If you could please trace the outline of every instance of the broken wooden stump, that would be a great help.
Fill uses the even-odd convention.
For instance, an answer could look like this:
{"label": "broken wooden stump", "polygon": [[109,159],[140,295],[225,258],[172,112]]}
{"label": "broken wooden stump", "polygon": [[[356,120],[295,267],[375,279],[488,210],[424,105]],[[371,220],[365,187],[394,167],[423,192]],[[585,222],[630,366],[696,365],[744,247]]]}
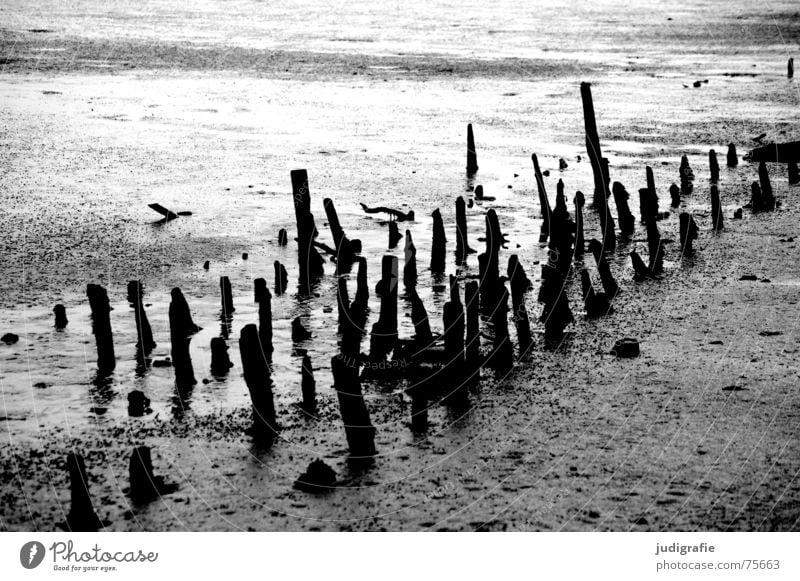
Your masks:
{"label": "broken wooden stump", "polygon": [[431,253],[430,270],[434,273],[441,273],[445,270],[446,252],[446,240],[445,231],[440,211],[437,209],[432,212],[433,224],[432,247]]}
{"label": "broken wooden stump", "polygon": [[411,304],[411,319],[415,330],[414,343],[416,355],[427,349],[432,345],[434,340],[427,312],[421,299],[413,287],[409,292],[409,297]]}
{"label": "broken wooden stump", "polygon": [[520,358],[524,356],[530,348],[533,343],[530,328],[530,324],[525,301],[525,294],[532,285],[516,255],[511,255],[508,262],[507,273],[511,292],[513,319],[517,330],[518,346],[519,354]]}
{"label": "broken wooden stump", "polygon": [[288,287],[288,274],[284,265],[281,264],[277,259],[274,263],[274,270],[275,292],[277,295],[281,295],[285,293]]}
{"label": "broken wooden stump", "polygon": [[790,78],[789,79],[793,78],[794,70],[794,59],[790,56],[787,63],[787,78]]}
{"label": "broken wooden stump", "polygon": [[599,293],[594,290],[588,270],[582,268],[581,273],[581,285],[587,317],[593,318],[603,316],[609,314],[612,309],[608,298],[605,293]]}
{"label": "broken wooden stump", "polygon": [[335,487],[336,481],[336,472],[322,460],[316,459],[310,463],[304,474],[301,474],[293,484],[293,488],[309,493],[316,494],[321,494],[329,492]]}
{"label": "broken wooden stump", "polygon": [[128,406],[128,413],[130,417],[141,417],[152,412],[150,399],[141,391],[137,390],[134,390],[127,394]]}
{"label": "broken wooden stump", "polygon": [[314,242],[318,234],[313,215],[310,210],[310,194],[307,171],[303,169],[290,171],[298,236],[298,252],[300,292],[305,295],[310,294],[312,282],[323,274],[324,261],[315,247]]}
{"label": "broken wooden stump", "polygon": [[709,159],[710,181],[713,183],[717,183],[719,180],[719,172],[720,168],[718,162],[715,150],[710,148],[709,153]]}
{"label": "broken wooden stump", "polygon": [[157,499],[166,494],[170,494],[178,489],[177,484],[166,483],[164,477],[155,475],[152,464],[151,449],[146,446],[138,446],[133,449],[129,462],[130,496],[134,503],[141,504]]}
{"label": "broken wooden stump", "polygon": [[65,306],[62,304],[56,304],[53,310],[55,319],[55,329],[64,329],[68,324],[68,319],[67,319]]}
{"label": "broken wooden stump", "polygon": [[91,311],[92,325],[92,331],[95,336],[98,356],[98,370],[102,373],[108,373],[114,370],[116,363],[110,317],[111,306],[106,289],[99,285],[87,284],[87,294]]}
{"label": "broken wooden stump", "polygon": [[693,190],[693,186],[694,174],[689,164],[687,156],[682,155],[679,170],[680,183],[681,193],[685,195],[691,194]]}
{"label": "broken wooden stump", "polygon": [[648,248],[649,260],[649,269],[656,274],[660,274],[663,270],[663,260],[665,252],[664,245],[657,223],[653,218],[646,223],[647,231]]}
{"label": "broken wooden stump", "polygon": [[257,301],[259,305],[258,316],[258,334],[261,350],[267,360],[270,360],[273,352],[273,329],[272,325],[271,296],[270,292],[265,284],[263,288],[259,288],[259,293],[257,297]]}
{"label": "broken wooden stump", "polygon": [[418,276],[416,262],[416,248],[413,242],[410,230],[406,230],[405,235],[404,260],[403,279],[404,285],[407,290],[416,287]]}
{"label": "broken wooden stump", "polygon": [[398,226],[396,221],[391,221],[388,223],[389,229],[389,242],[388,247],[391,249],[395,248],[400,239],[404,238],[399,232]]}
{"label": "broken wooden stump", "polygon": [[475,146],[472,124],[470,123],[467,127],[467,158],[466,173],[468,177],[472,176],[478,171],[477,156]]}
{"label": "broken wooden stump", "polygon": [[463,197],[459,196],[456,200],[455,204],[456,208],[456,263],[460,265],[464,264],[466,260],[467,254],[475,252],[469,245],[468,238],[468,232],[466,216],[466,204]]}
{"label": "broken wooden stump", "polygon": [[657,278],[655,274],[643,261],[636,251],[631,251],[630,254],[633,268],[635,272],[634,279],[638,282],[647,279],[653,279]]}
{"label": "broken wooden stump", "polygon": [[755,180],[751,185],[751,199],[750,206],[755,213],[761,210],[763,206],[761,189],[759,183]]}
{"label": "broken wooden stump", "polygon": [[176,386],[182,397],[187,390],[196,384],[190,353],[190,337],[200,329],[193,324],[185,299],[181,291],[177,287],[172,290],[172,299],[169,309],[170,336],[172,361],[175,372]]}
{"label": "broken wooden stump", "polygon": [[334,380],[333,386],[337,393],[341,416],[344,424],[351,460],[359,464],[369,462],[376,453],[374,441],[376,431],[371,422],[368,410],[365,403],[361,388],[359,373],[359,365],[353,354],[348,355],[343,354],[332,357],[331,362],[331,368]]}
{"label": "broken wooden stump", "polygon": [[759,179],[761,190],[761,207],[760,209],[769,211],[774,210],[776,204],[767,168],[765,162],[761,161],[758,169]]}
{"label": "broken wooden stump", "polygon": [[221,301],[221,306],[223,315],[228,315],[234,312],[235,308],[233,304],[232,289],[229,277],[223,275],[220,279]]}
{"label": "broken wooden stump", "polygon": [[584,194],[577,190],[573,201],[575,210],[575,233],[574,256],[577,258],[584,256],[585,248],[583,208],[585,203]]}
{"label": "broken wooden stump", "polygon": [[729,143],[728,147],[727,158],[727,167],[738,167],[738,160],[735,143]]}
{"label": "broken wooden stump", "polygon": [[385,361],[387,356],[396,347],[398,336],[398,317],[397,313],[398,289],[398,260],[396,256],[385,255],[382,260],[382,276],[379,284],[381,303],[379,318],[372,328],[370,342],[370,360],[374,362]]}
{"label": "broken wooden stump", "polygon": [[669,191],[671,198],[671,207],[675,208],[679,207],[681,202],[681,193],[680,188],[674,182],[670,187]]}
{"label": "broken wooden stump", "polygon": [[253,412],[253,425],[246,432],[259,441],[265,443],[271,443],[279,430],[276,418],[272,388],[270,364],[263,354],[258,335],[258,330],[255,324],[248,324],[241,330],[239,344],[244,379],[249,391]]}
{"label": "broken wooden stump", "polygon": [[332,237],[334,242],[335,252],[335,257],[337,265],[337,272],[342,272],[342,268],[346,271],[355,259],[355,255],[361,251],[361,241],[356,239],[351,241],[346,235],[340,223],[333,201],[329,198],[324,198],[323,203]]}
{"label": "broken wooden stump", "polygon": [[288,234],[285,228],[281,228],[278,233],[278,245],[282,247],[287,245],[288,243]]}
{"label": "broken wooden stump", "polygon": [[506,373],[513,367],[513,347],[510,337],[508,327],[508,310],[509,294],[504,284],[499,299],[492,314],[491,318],[494,334],[492,350],[488,358],[487,362],[490,367],[501,373]]}
{"label": "broken wooden stump", "polygon": [[609,195],[608,189],[609,179],[608,167],[602,155],[596,121],[590,83],[581,82],[581,95],[583,105],[587,151],[594,176],[594,190],[593,205],[601,210],[607,206],[606,201]]}
{"label": "broken wooden stump", "polygon": [[611,272],[610,267],[604,255],[602,244],[597,239],[593,239],[588,243],[589,248],[595,259],[598,271],[604,291],[609,301],[612,300],[619,294],[620,290]]}
{"label": "broken wooden stump", "polygon": [[679,226],[681,250],[683,256],[690,256],[693,252],[693,240],[697,239],[699,230],[692,215],[686,212],[682,212],[679,217]]}
{"label": "broken wooden stump", "polygon": [[542,223],[539,241],[541,243],[546,242],[550,235],[551,229],[551,218],[552,212],[547,195],[542,175],[536,154],[532,154],[531,158],[533,165],[540,205],[542,219]]}
{"label": "broken wooden stump", "polygon": [[618,213],[618,221],[621,234],[628,236],[634,232],[635,224],[635,220],[630,210],[628,201],[630,196],[621,182],[614,182],[612,185],[612,191],[617,209]]}
{"label": "broken wooden stump", "polygon": [[254,281],[254,302],[259,303],[259,298],[262,294],[265,289],[267,289],[267,284],[265,278],[255,278]]}
{"label": "broken wooden stump", "polygon": [[156,346],[152,333],[151,327],[144,308],[143,301],[143,287],[140,281],[129,281],[127,288],[128,299],[134,311],[137,334],[137,352],[142,359],[151,352]]}
{"label": "broken wooden stump", "polygon": [[71,499],[70,510],[66,518],[66,523],[61,527],[70,532],[95,532],[106,527],[110,523],[99,518],[95,512],[89,492],[89,481],[83,457],[79,454],[72,452],[67,455],[66,463],[70,479],[70,495]]}
{"label": "broken wooden stump", "polygon": [[213,337],[210,342],[211,358],[210,370],[212,375],[219,377],[225,376],[233,365],[228,354],[228,347],[224,338],[220,337]]}
{"label": "broken wooden stump", "polygon": [[316,384],[311,363],[311,359],[308,355],[304,355],[301,364],[301,380],[302,406],[305,411],[311,414],[315,413],[317,405],[316,400],[316,392],[315,388]]}
{"label": "broken wooden stump", "polygon": [[710,189],[711,205],[711,212],[713,230],[718,231],[723,228],[723,217],[718,187],[713,183]]}
{"label": "broken wooden stump", "polygon": [[464,371],[465,339],[465,323],[464,306],[460,299],[457,277],[450,275],[450,300],[444,304],[443,313],[445,356],[445,363],[442,370],[443,380],[447,382],[447,402],[454,404],[461,404],[466,403],[468,397]]}
{"label": "broken wooden stump", "polygon": [[798,169],[798,162],[793,160],[787,163],[788,175],[788,181],[789,185],[795,185],[800,183],[800,169]]}

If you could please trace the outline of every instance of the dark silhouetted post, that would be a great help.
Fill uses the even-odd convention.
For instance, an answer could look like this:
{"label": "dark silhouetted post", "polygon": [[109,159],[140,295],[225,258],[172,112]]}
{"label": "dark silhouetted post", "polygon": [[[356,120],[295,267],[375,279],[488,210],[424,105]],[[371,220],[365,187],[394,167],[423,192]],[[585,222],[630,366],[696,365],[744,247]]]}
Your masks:
{"label": "dark silhouetted post", "polygon": [[467,127],[467,159],[466,172],[468,176],[474,175],[478,170],[477,158],[472,125],[470,122]]}
{"label": "dark silhouetted post", "polygon": [[68,320],[66,314],[66,310],[63,304],[56,304],[53,310],[55,317],[55,329],[64,329],[68,324]]}
{"label": "dark silhouetted post", "polygon": [[789,57],[787,64],[787,78],[790,78],[789,79],[793,78],[794,70],[794,61],[792,57]]}
{"label": "dark silhouetted post", "polygon": [[233,303],[231,283],[227,275],[220,278],[221,301],[222,313],[227,316],[235,311]]}
{"label": "dark silhouetted post", "polygon": [[445,354],[445,365],[443,371],[450,390],[448,394],[448,401],[455,403],[464,403],[467,398],[467,394],[464,370],[464,341],[465,325],[464,306],[460,300],[458,283],[455,276],[450,275],[450,300],[444,304],[443,311]]}
{"label": "dark silhouetted post", "polygon": [[456,245],[456,260],[457,264],[464,264],[468,253],[475,252],[470,247],[468,241],[468,232],[466,216],[466,204],[463,197],[459,196],[456,200]]}
{"label": "dark silhouetted post", "polygon": [[767,168],[765,162],[761,161],[759,164],[758,173],[762,196],[761,198],[762,202],[762,209],[767,210],[774,210],[775,206],[775,200]]}
{"label": "dark silhouetted post", "polygon": [[164,477],[155,475],[152,464],[151,449],[146,446],[134,447],[129,460],[130,496],[135,503],[142,503],[154,500],[177,490],[177,485],[165,483]]}
{"label": "dark silhouetted post", "polygon": [[285,267],[280,262],[276,260],[274,264],[275,292],[277,295],[281,295],[286,292],[288,285],[288,274]]}
{"label": "dark silhouetted post", "polygon": [[241,330],[239,344],[244,378],[250,394],[253,410],[253,424],[247,433],[257,439],[269,444],[277,434],[279,429],[276,419],[271,380],[271,370],[268,360],[264,357],[260,344],[257,328],[255,324],[248,324]]}
{"label": "dark silhouetted post", "polygon": [[200,329],[193,324],[190,316],[188,306],[180,290],[176,287],[172,292],[172,299],[169,310],[170,335],[172,359],[177,389],[181,392],[196,384],[189,348],[191,335]]}
{"label": "dark silhouetted post", "polygon": [[727,167],[736,167],[738,164],[738,160],[735,143],[731,143],[728,145],[727,160]]}
{"label": "dark silhouetted post", "polygon": [[152,331],[143,304],[143,287],[140,281],[129,281],[127,289],[128,299],[134,311],[137,331],[137,349],[143,356],[148,354],[157,346],[153,338]]}
{"label": "dark silhouetted post", "polygon": [[630,197],[623,184],[615,181],[612,185],[612,191],[617,209],[618,213],[618,220],[621,233],[626,236],[630,236],[634,232],[635,220],[630,210],[628,201]]}
{"label": "dark silhouetted post", "polygon": [[469,281],[465,286],[466,320],[466,341],[465,346],[467,362],[467,367],[472,374],[479,373],[480,367],[480,327],[479,313],[480,307],[479,300],[479,286],[477,281]]}
{"label": "dark silhouetted post", "polygon": [[445,270],[446,252],[446,240],[445,231],[440,211],[437,209],[432,212],[433,224],[432,246],[430,268],[433,273],[441,273]]}
{"label": "dark silhouetted post", "polygon": [[609,194],[608,190],[609,178],[607,167],[603,161],[596,121],[590,83],[581,82],[581,92],[584,114],[586,141],[587,151],[594,176],[594,191],[593,204],[600,209],[604,208]]}
{"label": "dark silhouetted post", "polygon": [[92,317],[92,330],[96,340],[98,356],[98,370],[105,373],[113,371],[116,363],[110,319],[110,312],[112,308],[105,288],[99,285],[87,284],[87,291]]}
{"label": "dark silhouetted post", "polygon": [[680,237],[680,242],[683,256],[690,256],[693,252],[693,242],[698,236],[698,228],[694,220],[692,215],[686,212],[682,212],[679,217]]}
{"label": "dark silhouetted post", "polygon": [[709,149],[709,161],[710,179],[712,183],[717,183],[719,180],[719,173],[720,169],[717,158],[716,153],[714,149]]}
{"label": "dark silhouetted post", "polygon": [[370,347],[370,358],[374,361],[383,361],[391,350],[396,346],[398,335],[397,302],[398,298],[398,260],[396,256],[385,255],[382,260],[382,276],[380,284],[381,306],[379,318],[372,328]]}
{"label": "dark silhouetted post", "polygon": [[72,532],[94,532],[105,527],[108,523],[100,519],[95,512],[88,490],[89,486],[88,477],[83,457],[76,453],[68,453],[67,458],[67,469],[69,473],[70,480],[71,502],[70,511],[66,519],[66,529]]}
{"label": "dark silhouetted post", "polygon": [[417,283],[416,247],[413,242],[410,230],[406,230],[405,235],[404,260],[403,281],[406,289],[411,289],[415,287]]}
{"label": "dark silhouetted post", "polygon": [[677,184],[674,183],[670,185],[669,191],[671,198],[671,207],[676,208],[680,206],[681,200],[681,193],[680,189]]}
{"label": "dark silhouetted post", "polygon": [[663,271],[664,246],[657,223],[655,219],[651,219],[646,223],[647,230],[649,261],[649,267],[656,275]]}
{"label": "dark silhouetted post", "polygon": [[306,169],[300,169],[291,171],[292,188],[298,235],[298,258],[300,269],[300,290],[302,294],[309,294],[311,282],[322,274],[324,261],[314,246],[314,242],[318,234],[315,224],[313,215],[310,210],[310,193]]}
{"label": "dark silhouetted post", "polygon": [[539,242],[545,242],[549,238],[551,231],[551,218],[552,212],[547,195],[546,190],[536,154],[532,154],[532,159],[537,187],[542,218],[542,224]]}
{"label": "dark silhouetted post", "polygon": [[525,294],[531,285],[530,281],[526,275],[523,268],[518,259],[517,255],[512,255],[509,257],[507,273],[511,290],[513,319],[516,325],[520,356],[523,356],[528,350],[532,343],[529,320],[525,303]]}
{"label": "dark silhouetted post", "polygon": [[791,160],[787,162],[788,174],[788,182],[791,186],[800,183],[800,169],[798,169],[798,162],[795,160]]}
{"label": "dark silhouetted post", "polygon": [[213,337],[210,342],[211,354],[211,363],[210,367],[212,375],[220,377],[225,376],[233,365],[230,360],[228,353],[228,346],[224,338],[220,337]]}
{"label": "dark silhouetted post", "polygon": [[501,290],[500,296],[491,317],[494,329],[494,339],[492,351],[489,357],[489,363],[491,367],[501,372],[506,372],[511,369],[513,362],[513,348],[510,338],[508,328],[508,304],[509,294],[504,285]]}
{"label": "dark silhouetted post", "polygon": [[337,272],[341,272],[343,268],[346,270],[355,259],[355,254],[361,250],[361,244],[360,240],[349,240],[341,226],[333,201],[329,198],[324,198],[323,203],[336,251]]}
{"label": "dark silhouetted post", "polygon": [[605,293],[609,301],[613,300],[620,291],[620,290],[612,274],[608,263],[603,252],[602,245],[599,241],[592,239],[588,245],[590,250],[595,258],[597,267]]}
{"label": "dark silhouetted post", "polygon": [[391,221],[388,223],[389,227],[389,242],[388,247],[391,249],[395,248],[400,239],[404,238],[399,232],[398,226],[396,221]]}
{"label": "dark silhouetted post", "polygon": [[710,189],[712,222],[713,228],[716,232],[723,228],[723,216],[720,201],[720,196],[718,188],[714,183]]}
{"label": "dark silhouetted post", "polygon": [[311,363],[310,357],[306,355],[302,358],[301,369],[301,387],[303,402],[303,409],[310,414],[316,412],[316,392],[315,388],[316,384]]}

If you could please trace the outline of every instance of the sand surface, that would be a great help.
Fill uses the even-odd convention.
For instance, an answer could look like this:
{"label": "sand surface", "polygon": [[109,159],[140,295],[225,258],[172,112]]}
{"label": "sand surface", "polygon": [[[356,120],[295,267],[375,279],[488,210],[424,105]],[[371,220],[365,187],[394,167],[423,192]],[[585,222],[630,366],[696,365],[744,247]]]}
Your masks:
{"label": "sand surface", "polygon": [[[678,10],[610,2],[603,11],[584,3],[571,8],[410,4],[382,10],[355,1],[337,15],[323,2],[280,9],[263,2],[200,3],[176,12],[171,3],[90,3],[78,13],[55,2],[38,10],[14,1],[0,8],[0,272],[0,333],[18,333],[19,343],[0,346],[0,530],[54,530],[70,508],[65,456],[72,449],[85,455],[97,511],[117,530],[794,530],[800,526],[797,371],[798,223],[797,187],[787,186],[785,165],[769,165],[780,210],[732,220],[733,211],[747,203],[756,167],[722,168],[720,186],[727,227],[713,235],[709,215],[707,151],[735,142],[743,154],[763,132],[765,141],[799,139],[797,83],[786,78],[786,55],[798,55],[800,19],[795,3],[693,3]],[[476,274],[477,258],[455,271],[454,199],[479,182],[496,201],[477,205],[467,214],[474,247],[483,233],[483,211],[494,207],[511,242],[500,262],[517,253],[535,285],[526,302],[535,321],[537,281],[545,250],[538,242],[540,217],[529,154],[539,154],[551,199],[561,178],[571,199],[575,190],[591,191],[578,83],[592,81],[600,135],[613,178],[626,184],[636,216],[646,164],[653,168],[663,210],[684,153],[698,178],[679,210],[693,212],[701,230],[694,258],[680,260],[676,243],[668,245],[664,279],[635,284],[627,251],[647,252],[643,225],[608,258],[623,292],[608,318],[585,320],[577,283],[567,289],[577,320],[558,351],[545,350],[541,337],[506,378],[486,373],[464,416],[435,405],[427,437],[412,435],[404,382],[363,384],[380,454],[369,471],[351,471],[328,361],[336,349],[334,265],[309,300],[290,292],[274,299],[276,403],[284,430],[272,450],[259,449],[244,433],[251,415],[235,339],[243,325],[257,321],[251,280],[271,277],[274,259],[286,263],[292,286],[297,280],[296,245],[277,246],[278,228],[294,229],[289,170],[308,168],[313,207],[324,240],[329,240],[321,199],[334,198],[344,229],[363,240],[374,288],[381,255],[388,253],[386,225],[357,206],[362,201],[415,209],[418,220],[408,224],[419,252],[420,292],[437,331],[445,295],[427,269],[433,209],[441,208],[449,238],[448,273]],[[167,311],[171,287],[181,286],[203,331],[191,341],[197,384],[188,401],[176,400],[172,369],[155,367],[136,373],[134,316],[125,300],[125,283],[142,279],[160,360],[169,356]],[[106,285],[111,299],[118,369],[99,382],[85,284]],[[133,506],[127,496],[129,450],[142,443],[152,447],[156,472],[181,485],[177,492],[147,506]],[[237,301],[230,344],[234,367],[226,380],[211,377],[209,341],[220,333],[219,276],[230,276]],[[341,487],[323,496],[292,490],[292,482],[317,457],[336,469]],[[301,349],[314,361],[320,413],[315,420],[298,410]],[[480,171],[474,184],[464,178],[465,123],[475,124]],[[607,354],[615,339],[634,336],[643,343],[640,358],[619,361]],[[152,398],[152,415],[128,418],[126,394],[136,388]],[[156,202],[194,214],[162,226],[146,204]],[[301,315],[315,339],[293,346],[288,322]],[[70,323],[64,332],[52,329],[52,306],[65,303]],[[659,225],[666,239],[678,237],[677,211]],[[408,305],[401,299],[401,336],[412,335]],[[587,239],[600,234],[595,213],[587,212]],[[591,257],[585,265],[600,284]]]}

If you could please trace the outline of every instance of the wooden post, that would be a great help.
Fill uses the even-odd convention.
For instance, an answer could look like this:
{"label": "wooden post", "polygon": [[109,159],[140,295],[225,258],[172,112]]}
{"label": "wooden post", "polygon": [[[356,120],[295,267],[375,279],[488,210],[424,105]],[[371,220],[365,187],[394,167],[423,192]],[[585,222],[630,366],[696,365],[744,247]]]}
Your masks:
{"label": "wooden post", "polygon": [[262,291],[267,288],[267,284],[265,278],[255,278],[254,281],[254,302],[258,303],[260,295],[264,292]]}
{"label": "wooden post", "polygon": [[675,208],[679,207],[681,202],[680,189],[675,183],[672,183],[670,187],[669,191],[671,198],[671,207]]}
{"label": "wooden post", "polygon": [[532,154],[532,160],[539,198],[542,219],[542,223],[539,243],[546,242],[550,235],[551,227],[551,218],[552,212],[547,195],[542,175],[536,154]]}
{"label": "wooden post", "polygon": [[738,164],[738,160],[735,143],[731,143],[728,145],[727,160],[727,167],[736,167]]}
{"label": "wooden post", "polygon": [[795,185],[800,183],[800,169],[798,169],[798,162],[795,160],[791,160],[787,162],[788,176],[788,181],[789,185]]}
{"label": "wooden post", "polygon": [[763,207],[762,194],[760,186],[758,182],[754,181],[751,185],[751,206],[753,211],[756,212],[760,211]]}
{"label": "wooden post", "polygon": [[102,373],[109,373],[114,370],[116,363],[110,319],[110,312],[112,308],[105,288],[99,285],[87,284],[87,293],[91,310],[92,324],[92,331],[95,336],[98,355],[98,370]]}
{"label": "wooden post", "polygon": [[380,285],[381,293],[381,307],[378,321],[372,327],[370,346],[370,359],[375,362],[384,361],[389,352],[395,348],[398,337],[397,302],[398,294],[398,261],[396,256],[385,255],[382,260],[382,276]]}
{"label": "wooden post", "polygon": [[499,251],[503,243],[504,239],[495,210],[491,208],[485,215],[486,240],[485,253],[479,256],[480,276],[481,305],[487,313],[491,313],[497,301],[500,297],[500,290],[501,284],[499,276]]}
{"label": "wooden post", "polygon": [[767,168],[765,162],[761,161],[759,164],[758,172],[762,196],[762,209],[769,210],[774,210],[776,204]]}
{"label": "wooden post", "polygon": [[299,277],[300,283],[299,287],[301,294],[310,294],[312,281],[322,275],[324,261],[314,246],[314,242],[318,234],[315,224],[313,215],[310,210],[310,193],[307,172],[304,168],[291,171],[292,188],[298,235],[298,259],[300,267]]}
{"label": "wooden post", "polygon": [[288,285],[288,274],[285,267],[277,260],[274,263],[275,291],[276,295],[281,295],[286,292]]}
{"label": "wooden post", "polygon": [[713,183],[710,189],[712,222],[713,228],[716,232],[723,228],[723,216],[720,201],[720,197],[718,187]]}
{"label": "wooden post", "polygon": [[450,300],[444,304],[443,311],[445,354],[445,365],[443,371],[444,377],[448,384],[448,391],[447,400],[453,403],[464,403],[467,398],[467,394],[464,371],[464,340],[465,324],[464,307],[460,300],[458,283],[456,277],[450,275]]}
{"label": "wooden post", "polygon": [[789,79],[793,78],[794,70],[794,59],[790,56],[787,63],[787,78],[790,78]]}
{"label": "wooden post", "polygon": [[[575,239],[574,254],[577,259],[584,255],[585,249],[583,208],[585,204],[584,194],[577,190],[574,198],[575,218]],[[512,303],[513,301],[513,286],[512,288]]]}
{"label": "wooden post", "polygon": [[403,238],[398,229],[397,222],[393,220],[388,223],[389,227],[389,243],[388,248],[392,249],[396,247],[399,240]]}
{"label": "wooden post", "polygon": [[282,247],[287,245],[288,243],[288,235],[286,229],[282,228],[279,230],[278,237],[278,244]]}
{"label": "wooden post", "polygon": [[315,387],[316,383],[314,377],[310,357],[304,354],[301,365],[301,387],[303,402],[302,406],[305,411],[313,414],[316,410],[316,394]]}
{"label": "wooden post", "polygon": [[626,236],[630,236],[634,232],[635,226],[635,220],[630,210],[628,201],[630,196],[621,182],[614,182],[612,186],[612,191],[617,209],[618,213],[618,220],[621,233]]}
{"label": "wooden post", "polygon": [[169,309],[170,334],[172,362],[175,373],[176,383],[179,393],[183,392],[196,384],[189,348],[190,344],[190,336],[199,329],[192,323],[187,304],[180,290],[176,287],[172,292],[172,299]]}
{"label": "wooden post", "polygon": [[609,195],[608,188],[609,180],[607,166],[604,165],[596,122],[590,83],[581,82],[581,93],[583,105],[587,151],[594,176],[594,195],[593,202],[595,206],[601,209],[606,205],[605,201]]}
{"label": "wooden post", "polygon": [[346,321],[346,319],[349,314],[349,307],[350,303],[346,277],[342,276],[338,276],[337,281],[337,303],[338,321],[340,328]]}
{"label": "wooden post", "polygon": [[433,337],[427,312],[421,299],[414,288],[409,289],[409,297],[411,304],[411,317],[415,330],[414,343],[418,354],[430,347],[433,342]]}
{"label": "wooden post", "polygon": [[239,344],[244,378],[250,394],[253,411],[253,426],[246,432],[261,442],[270,443],[280,430],[276,418],[272,389],[271,370],[268,360],[264,357],[260,344],[256,324],[248,324],[241,330]]}
{"label": "wooden post", "polygon": [[475,373],[479,374],[480,368],[480,328],[479,311],[480,307],[479,300],[479,286],[477,281],[470,281],[465,286],[466,320],[466,341],[465,345],[467,362],[467,366],[471,373]]}
{"label": "wooden post", "polygon": [[431,254],[430,270],[434,273],[441,273],[445,270],[446,252],[446,240],[445,231],[440,211],[437,209],[432,212],[433,224],[432,249]]}
{"label": "wooden post", "polygon": [[258,327],[258,335],[260,343],[260,348],[266,359],[270,361],[273,351],[273,334],[271,304],[271,294],[266,285],[259,289],[259,293],[257,300],[259,305],[258,316],[259,320]]}
{"label": "wooden post", "polygon": [[610,313],[612,309],[607,296],[603,293],[598,293],[594,290],[588,270],[582,268],[581,275],[581,282],[582,292],[584,299],[584,304],[588,317],[592,318],[606,315]]}
{"label": "wooden post", "polygon": [[663,270],[664,245],[655,219],[651,219],[646,223],[648,240],[649,268],[656,274],[660,274]]}
{"label": "wooden post", "polygon": [[224,338],[220,337],[213,337],[210,342],[211,354],[211,363],[210,367],[212,375],[222,377],[226,375],[232,366],[228,353],[228,347]]}
{"label": "wooden post", "polygon": [[[653,172],[651,166],[646,166],[646,176],[648,195],[648,210],[653,219],[657,219],[659,214],[658,197],[655,185]],[[645,218],[643,222],[648,221]]]}
{"label": "wooden post", "polygon": [[63,304],[56,304],[53,310],[55,317],[55,329],[64,329],[68,324],[68,320],[66,314],[66,310]]}
{"label": "wooden post", "polygon": [[456,200],[456,263],[460,265],[464,264],[468,253],[475,252],[470,247],[468,241],[468,232],[466,216],[466,204],[463,197],[459,196]]}
{"label": "wooden post", "polygon": [[[507,273],[511,290],[513,317],[517,331],[519,353],[520,357],[524,356],[530,348],[532,344],[532,340],[529,320],[525,303],[525,294],[531,285],[530,281],[526,275],[524,269],[518,259],[517,255],[512,255],[509,257]],[[576,211],[578,210],[576,203]]]}
{"label": "wooden post", "polygon": [[406,290],[415,288],[417,283],[416,248],[413,242],[410,230],[406,230],[405,235],[404,261],[403,280]]}
{"label": "wooden post", "polygon": [[689,164],[687,156],[682,155],[679,170],[681,193],[687,195],[691,194],[693,190],[693,184],[694,174]]}
{"label": "wooden post", "polygon": [[511,369],[513,362],[513,349],[508,330],[508,304],[509,294],[504,284],[501,289],[500,297],[492,314],[492,321],[494,329],[494,337],[493,348],[489,358],[489,363],[491,367],[502,373],[506,372]]}
{"label": "wooden post", "polygon": [[232,291],[230,280],[227,276],[220,277],[221,300],[222,314],[226,316],[234,312],[235,308],[233,304]]}
{"label": "wooden post", "polygon": [[164,477],[155,475],[152,464],[151,449],[146,446],[134,447],[129,462],[130,497],[136,503],[143,503],[160,498],[163,495],[176,491],[178,485],[165,483]]}
{"label": "wooden post", "polygon": [[67,468],[69,473],[71,500],[70,511],[66,518],[66,529],[71,532],[94,532],[107,526],[109,523],[100,519],[95,512],[89,492],[89,481],[83,457],[79,454],[72,452],[67,455]]}
{"label": "wooden post", "polygon": [[719,173],[720,169],[717,158],[716,153],[714,149],[709,149],[709,161],[710,179],[712,183],[717,183],[719,180]]}
{"label": "wooden post", "polygon": [[336,251],[337,272],[341,272],[342,268],[347,269],[351,265],[355,258],[355,254],[361,250],[361,244],[360,240],[349,240],[341,226],[333,201],[329,198],[324,198],[323,203]]}
{"label": "wooden post", "polygon": [[156,347],[156,343],[153,339],[152,330],[145,311],[143,303],[143,287],[140,281],[129,281],[127,290],[128,298],[134,311],[137,333],[137,350],[144,356],[150,353]]}
{"label": "wooden post", "polygon": [[598,271],[605,292],[609,301],[614,299],[620,291],[619,287],[612,274],[608,263],[603,252],[602,245],[599,241],[592,239],[589,243],[589,248],[595,258]]}
{"label": "wooden post", "polygon": [[478,170],[477,158],[472,125],[470,122],[467,127],[467,159],[466,172],[469,177],[475,174]]}
{"label": "wooden post", "polygon": [[679,217],[680,239],[681,249],[683,256],[689,256],[694,252],[693,247],[693,242],[698,236],[698,228],[694,220],[692,215],[686,212],[682,212]]}

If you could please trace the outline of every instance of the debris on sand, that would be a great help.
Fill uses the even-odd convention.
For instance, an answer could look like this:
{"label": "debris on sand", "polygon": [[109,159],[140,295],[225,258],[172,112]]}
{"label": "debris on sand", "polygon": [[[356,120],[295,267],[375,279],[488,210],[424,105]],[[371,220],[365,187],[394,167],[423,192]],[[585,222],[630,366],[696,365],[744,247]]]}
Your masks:
{"label": "debris on sand", "polygon": [[618,340],[617,340],[611,350],[611,354],[617,357],[624,357],[628,358],[632,357],[636,357],[640,355],[640,346],[638,340],[634,338],[623,338]]}
{"label": "debris on sand", "polygon": [[301,474],[294,483],[293,487],[304,492],[315,493],[322,493],[330,491],[334,486],[336,482],[336,472],[322,460],[318,459],[310,463],[305,473]]}
{"label": "debris on sand", "polygon": [[148,208],[149,207],[164,217],[164,222],[169,221],[179,218],[178,214],[164,207],[157,203],[148,204]]}

